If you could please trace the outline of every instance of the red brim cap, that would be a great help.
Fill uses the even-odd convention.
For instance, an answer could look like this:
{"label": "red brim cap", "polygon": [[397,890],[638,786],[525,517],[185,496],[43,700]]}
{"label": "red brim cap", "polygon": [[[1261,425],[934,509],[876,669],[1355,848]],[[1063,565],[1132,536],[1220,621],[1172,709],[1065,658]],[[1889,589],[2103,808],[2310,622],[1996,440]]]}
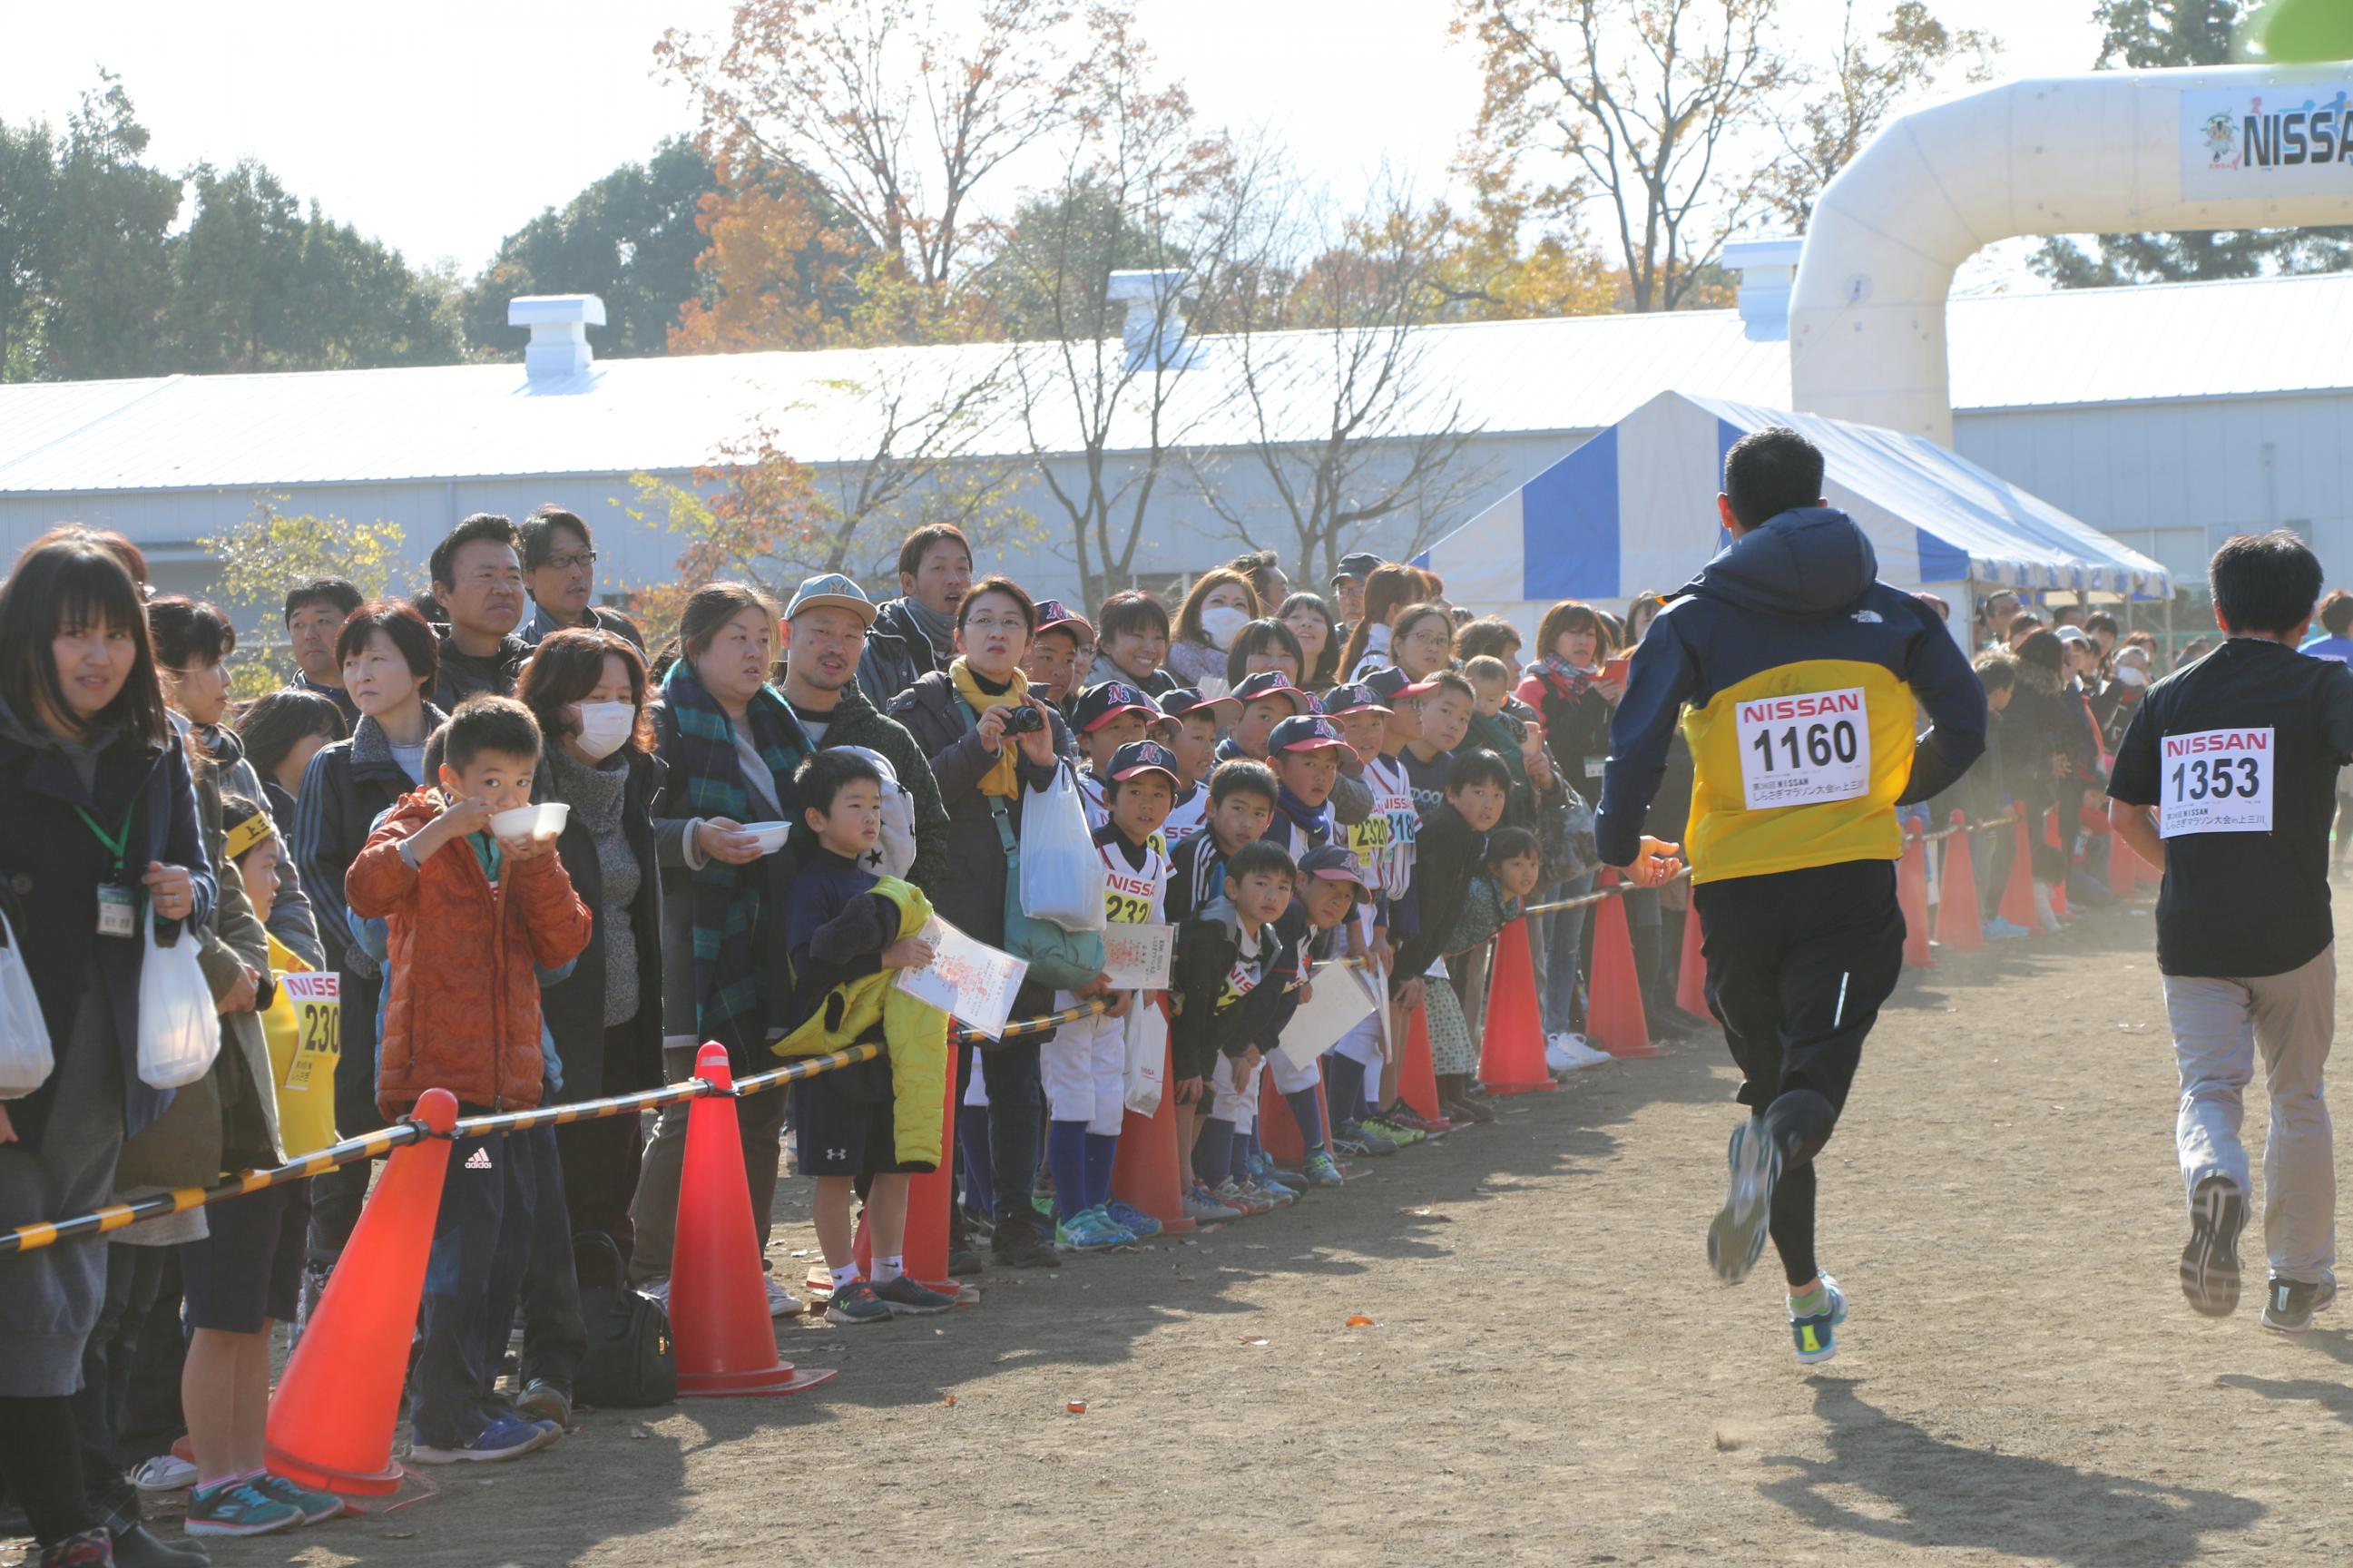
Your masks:
{"label": "red brim cap", "polygon": [[1337,868],[1333,868],[1308,873],[1322,880],[1345,882],[1355,889],[1358,901],[1370,901],[1372,895],[1360,876],[1353,872]]}
{"label": "red brim cap", "polygon": [[1176,773],[1170,770],[1158,765],[1146,763],[1119,771],[1110,775],[1114,782],[1124,782],[1144,773],[1159,773],[1170,780],[1173,787],[1182,784]]}
{"label": "red brim cap", "polygon": [[1324,749],[1345,751],[1352,750],[1344,740],[1321,737],[1314,737],[1306,740],[1291,742],[1279,749],[1286,752],[1295,752]]}
{"label": "red brim cap", "polygon": [[1145,715],[1148,720],[1165,717],[1156,708],[1133,704],[1124,704],[1111,709],[1096,716],[1086,725],[1082,732],[1091,733],[1113,719],[1125,713],[1138,713]]}

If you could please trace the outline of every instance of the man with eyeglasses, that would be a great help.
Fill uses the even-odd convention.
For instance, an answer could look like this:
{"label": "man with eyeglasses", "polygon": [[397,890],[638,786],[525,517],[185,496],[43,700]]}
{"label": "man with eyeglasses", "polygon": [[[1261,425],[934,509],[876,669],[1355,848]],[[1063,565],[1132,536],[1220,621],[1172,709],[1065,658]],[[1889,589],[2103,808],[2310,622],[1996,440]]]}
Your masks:
{"label": "man with eyeglasses", "polygon": [[597,555],[587,523],[576,514],[552,502],[537,507],[519,527],[522,564],[533,606],[517,633],[527,647],[534,647],[551,632],[569,628],[607,630],[620,635],[644,652],[644,637],[635,622],[618,611],[591,604]]}
{"label": "man with eyeglasses", "polygon": [[434,548],[429,562],[432,594],[448,618],[440,634],[439,661],[433,702],[446,714],[477,692],[512,695],[529,649],[514,632],[526,605],[516,526],[503,514],[478,513],[466,518]]}

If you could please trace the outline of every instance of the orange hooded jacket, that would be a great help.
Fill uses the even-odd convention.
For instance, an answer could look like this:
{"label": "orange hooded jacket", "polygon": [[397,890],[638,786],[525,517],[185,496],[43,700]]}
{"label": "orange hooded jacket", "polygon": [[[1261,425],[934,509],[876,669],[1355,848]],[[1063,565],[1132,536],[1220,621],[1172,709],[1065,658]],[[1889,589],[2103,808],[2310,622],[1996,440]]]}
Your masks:
{"label": "orange hooded jacket", "polygon": [[400,855],[401,843],[438,817],[443,808],[436,792],[427,788],[403,797],[371,835],[346,875],[345,894],[351,911],[364,919],[385,917],[388,924],[387,996],[377,1078],[378,1106],[388,1118],[402,1115],[429,1087],[446,1088],[463,1104],[501,1111],[533,1108],[541,1099],[543,1069],[540,988],[533,964],[556,969],[576,958],[591,939],[593,920],[554,853],[524,863],[509,859],[494,889],[470,846],[448,842],[414,870]]}

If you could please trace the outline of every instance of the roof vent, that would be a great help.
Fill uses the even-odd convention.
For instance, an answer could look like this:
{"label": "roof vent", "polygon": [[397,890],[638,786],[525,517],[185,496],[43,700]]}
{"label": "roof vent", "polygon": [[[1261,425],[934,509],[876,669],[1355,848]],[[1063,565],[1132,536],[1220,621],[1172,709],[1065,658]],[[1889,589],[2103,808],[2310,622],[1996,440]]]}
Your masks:
{"label": "roof vent", "polygon": [[1106,293],[1108,301],[1126,305],[1122,336],[1130,370],[1184,369],[1196,363],[1198,346],[1187,342],[1183,308],[1191,292],[1183,286],[1181,271],[1172,270],[1121,270],[1109,273]]}
{"label": "roof vent", "polygon": [[526,377],[533,386],[575,378],[588,372],[594,359],[585,329],[607,324],[606,308],[600,297],[592,294],[516,297],[509,301],[509,326],[528,326],[532,332],[525,353]]}
{"label": "roof vent", "polygon": [[1776,237],[1727,245],[1722,250],[1722,266],[1739,274],[1738,308],[1747,339],[1759,342],[1788,341],[1789,300],[1803,243],[1799,237]]}

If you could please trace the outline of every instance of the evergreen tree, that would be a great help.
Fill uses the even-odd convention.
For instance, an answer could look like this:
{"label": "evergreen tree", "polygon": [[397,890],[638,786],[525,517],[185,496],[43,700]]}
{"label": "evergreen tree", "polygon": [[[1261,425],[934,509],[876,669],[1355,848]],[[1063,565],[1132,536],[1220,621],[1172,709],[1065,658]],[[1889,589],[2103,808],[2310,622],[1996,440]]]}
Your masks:
{"label": "evergreen tree", "polygon": [[[2062,288],[2107,287],[2144,282],[2246,278],[2268,272],[2319,272],[2353,268],[2353,227],[2101,235],[2090,252],[2065,237],[2048,238],[2032,261],[2037,271]],[[2146,69],[2230,64],[2234,29],[2251,7],[2237,0],[2098,0],[2094,16],[2105,31],[2096,69]]]}

